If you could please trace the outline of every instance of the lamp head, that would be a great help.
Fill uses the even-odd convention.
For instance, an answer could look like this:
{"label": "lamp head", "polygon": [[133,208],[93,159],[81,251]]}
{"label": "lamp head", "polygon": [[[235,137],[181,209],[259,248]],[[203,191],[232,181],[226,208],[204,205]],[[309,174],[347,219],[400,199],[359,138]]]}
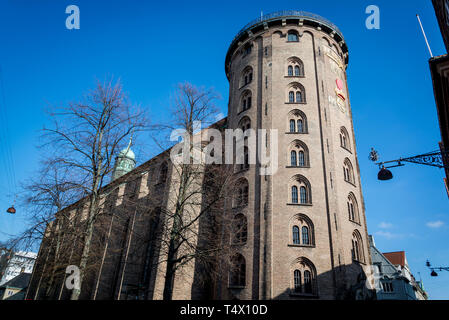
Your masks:
{"label": "lamp head", "polygon": [[433,270],[432,269],[431,275],[432,277],[436,277],[439,275]]}
{"label": "lamp head", "polygon": [[378,180],[385,181],[390,180],[394,177],[393,176],[392,172],[384,167],[382,167],[378,174]]}
{"label": "lamp head", "polygon": [[16,208],[15,210],[14,206],[11,206],[11,207],[7,209],[7,213],[14,214],[16,213]]}

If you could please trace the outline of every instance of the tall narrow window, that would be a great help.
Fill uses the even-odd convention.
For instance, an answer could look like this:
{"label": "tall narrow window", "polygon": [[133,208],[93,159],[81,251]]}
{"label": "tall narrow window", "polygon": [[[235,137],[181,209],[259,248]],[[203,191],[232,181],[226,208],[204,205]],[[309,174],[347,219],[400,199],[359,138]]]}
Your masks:
{"label": "tall narrow window", "polygon": [[303,121],[302,119],[298,119],[297,122],[297,127],[298,133],[303,133],[304,131]]}
{"label": "tall narrow window", "polygon": [[246,282],[246,265],[245,260],[242,255],[238,254],[232,258],[231,270],[230,279],[230,285],[233,286],[245,286]]}
{"label": "tall narrow window", "polygon": [[291,166],[296,167],[297,165],[297,155],[296,151],[291,151]]}
{"label": "tall narrow window", "polygon": [[306,226],[303,226],[302,229],[302,244],[305,245],[310,245],[309,230],[310,229]]}
{"label": "tall narrow window", "polygon": [[292,66],[288,66],[288,76],[293,76],[293,67]]}
{"label": "tall narrow window", "polygon": [[304,153],[303,151],[299,151],[298,154],[298,166],[300,167],[304,167],[305,165],[305,158]]}
{"label": "tall narrow window", "polygon": [[290,103],[294,103],[295,102],[294,97],[295,99],[295,95],[293,91],[290,91],[289,94],[289,101]]}
{"label": "tall narrow window", "polygon": [[295,120],[291,119],[293,120],[290,120],[290,133],[294,133],[296,131],[295,124]]}
{"label": "tall narrow window", "polygon": [[234,219],[233,223],[234,231],[234,243],[237,244],[242,244],[246,243],[247,239],[247,221],[246,217],[242,214],[238,214]]}
{"label": "tall narrow window", "polygon": [[295,76],[300,76],[300,67],[299,66],[295,66]]}
{"label": "tall narrow window", "polygon": [[296,293],[300,293],[301,291],[301,272],[299,270],[295,270],[294,273],[294,290]]}
{"label": "tall narrow window", "polygon": [[300,243],[300,230],[298,226],[293,226],[293,244],[299,245]]}
{"label": "tall narrow window", "polygon": [[296,94],[296,103],[301,103],[302,101],[302,95],[300,91],[297,91]]}
{"label": "tall narrow window", "polygon": [[306,204],[307,202],[307,191],[305,187],[303,185],[300,189],[300,196],[301,204]]}
{"label": "tall narrow window", "polygon": [[165,183],[167,179],[168,167],[166,163],[164,162],[161,166],[159,174],[159,177],[158,182],[161,183]]}
{"label": "tall narrow window", "polygon": [[312,293],[312,282],[311,275],[310,271],[306,270],[305,272],[304,270],[304,292],[307,293]]}
{"label": "tall narrow window", "polygon": [[292,191],[292,203],[297,204],[298,202],[298,188],[296,186],[292,186],[291,193]]}
{"label": "tall narrow window", "polygon": [[360,234],[356,229],[353,233],[352,240],[352,248],[351,252],[353,260],[364,263],[363,262],[365,261],[364,258],[362,240]]}

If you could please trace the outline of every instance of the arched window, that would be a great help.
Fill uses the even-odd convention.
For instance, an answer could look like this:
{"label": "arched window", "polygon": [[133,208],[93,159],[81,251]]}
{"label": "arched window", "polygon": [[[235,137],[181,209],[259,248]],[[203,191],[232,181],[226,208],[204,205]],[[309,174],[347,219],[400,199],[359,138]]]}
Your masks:
{"label": "arched window", "polygon": [[241,87],[242,87],[252,82],[253,76],[253,71],[252,67],[248,66],[243,70],[241,80]]}
{"label": "arched window", "polygon": [[349,151],[351,151],[350,144],[349,135],[345,127],[341,127],[340,134],[340,139],[341,147]]}
{"label": "arched window", "polygon": [[293,167],[309,167],[310,165],[309,160],[309,156],[308,147],[302,141],[298,140],[295,140],[290,144],[289,149],[289,157],[290,157],[288,161],[289,165]]}
{"label": "arched window", "polygon": [[300,293],[301,291],[301,272],[299,270],[295,270],[294,273],[294,289],[295,293]]}
{"label": "arched window", "polygon": [[241,107],[240,112],[246,111],[247,110],[251,108],[252,104],[252,95],[250,90],[245,90],[242,95],[241,100]]}
{"label": "arched window", "polygon": [[233,243],[236,244],[245,244],[247,241],[247,221],[246,217],[242,214],[238,214],[234,217],[233,224],[233,232],[234,236]]}
{"label": "arched window", "polygon": [[295,245],[310,246],[315,246],[314,230],[314,226],[312,222],[306,215],[302,214],[298,214],[294,216],[291,222],[290,227],[292,231],[292,237],[290,240],[291,243]]}
{"label": "arched window", "polygon": [[296,151],[292,150],[294,151],[291,151],[291,165],[292,167],[296,167],[297,165],[297,155]]}
{"label": "arched window", "polygon": [[251,128],[251,120],[246,116],[240,120],[238,127],[244,132],[249,129]]}
{"label": "arched window", "polygon": [[318,293],[316,268],[314,266],[311,261],[304,257],[300,257],[294,261],[291,267],[293,277],[292,282],[293,287],[292,289],[292,293],[302,295],[317,295]]}
{"label": "arched window", "polygon": [[293,226],[293,230],[292,228],[293,234],[293,244],[299,245],[300,243],[300,230],[298,226]]}
{"label": "arched window", "polygon": [[292,193],[291,195],[292,199],[292,203],[297,204],[298,202],[298,187],[296,186],[292,186],[291,193]]}
{"label": "arched window", "polygon": [[232,257],[231,261],[230,282],[230,286],[234,286],[243,287],[246,285],[246,264],[245,260],[243,256],[239,254],[237,254]]}
{"label": "arched window", "polygon": [[309,228],[307,226],[303,226],[302,229],[302,244],[306,245],[310,245]]}
{"label": "arched window", "polygon": [[304,75],[304,66],[302,60],[297,57],[292,57],[287,60],[287,75],[290,77],[303,77]]}
{"label": "arched window", "polygon": [[[291,198],[290,200],[292,204],[312,205],[311,187],[309,181],[303,176],[298,174],[291,179],[289,185],[291,192]],[[299,195],[298,193],[299,190]]]}
{"label": "arched window", "polygon": [[298,82],[294,82],[289,85],[287,92],[288,92],[288,103],[306,103],[305,90],[303,86],[299,83]]}
{"label": "arched window", "polygon": [[343,168],[344,174],[344,180],[352,184],[355,184],[355,181],[353,169],[352,165],[349,159],[347,157],[344,162]]}
{"label": "arched window", "polygon": [[289,31],[288,34],[288,42],[297,42],[299,41],[298,34],[296,31]]}
{"label": "arched window", "polygon": [[287,130],[289,130],[286,132],[295,133],[300,133],[302,134],[307,133],[307,119],[305,115],[301,110],[295,109],[290,112],[288,116]]}
{"label": "arched window", "polygon": [[352,238],[352,247],[351,251],[352,259],[356,261],[364,263],[364,257],[362,239],[360,234],[356,229],[353,233]]}
{"label": "arched window", "polygon": [[354,194],[351,192],[348,197],[347,201],[348,213],[350,222],[351,221],[358,223],[360,222],[359,215],[358,205]]}

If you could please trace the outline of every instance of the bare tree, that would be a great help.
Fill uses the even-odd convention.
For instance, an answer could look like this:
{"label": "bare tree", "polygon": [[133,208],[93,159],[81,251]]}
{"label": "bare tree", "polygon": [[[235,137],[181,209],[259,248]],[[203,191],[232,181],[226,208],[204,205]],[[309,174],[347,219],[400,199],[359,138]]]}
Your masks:
{"label": "bare tree", "polygon": [[[80,283],[82,284],[91,255],[94,226],[101,211],[101,190],[108,181],[114,167],[114,159],[120,149],[124,147],[130,135],[146,129],[148,124],[145,112],[135,108],[129,103],[126,95],[123,91],[120,81],[115,82],[111,80],[104,83],[98,82],[96,88],[87,95],[83,102],[70,103],[67,107],[58,108],[49,114],[54,122],[53,128],[44,128],[44,146],[51,148],[55,155],[50,165],[66,170],[70,173],[70,186],[79,189],[87,199],[87,204],[83,213],[87,216],[82,231],[81,244],[82,250],[79,263],[80,277]],[[70,299],[77,300],[80,294],[80,289],[73,289]]]}
{"label": "bare tree", "polygon": [[162,127],[171,131],[177,130],[183,134],[183,142],[177,146],[182,149],[176,158],[183,161],[172,161],[170,180],[170,189],[168,193],[168,203],[164,211],[165,223],[160,238],[162,254],[159,263],[166,267],[163,300],[172,300],[175,273],[184,274],[183,269],[194,261],[200,265],[205,274],[211,274],[221,258],[228,256],[231,249],[227,240],[217,235],[223,234],[223,229],[230,225],[225,213],[225,208],[231,194],[234,183],[234,179],[232,167],[220,163],[210,164],[205,163],[203,158],[200,162],[194,160],[196,154],[202,154],[205,141],[201,138],[197,141],[202,134],[199,130],[199,123],[203,127],[207,126],[214,121],[218,110],[213,102],[219,97],[213,90],[196,87],[189,83],[178,84],[171,111],[172,117],[170,124]]}

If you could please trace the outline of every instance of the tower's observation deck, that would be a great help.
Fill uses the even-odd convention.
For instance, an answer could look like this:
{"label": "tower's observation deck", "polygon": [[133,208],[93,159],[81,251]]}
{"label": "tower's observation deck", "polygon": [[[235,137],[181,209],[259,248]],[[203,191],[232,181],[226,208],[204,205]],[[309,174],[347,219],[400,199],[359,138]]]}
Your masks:
{"label": "tower's observation deck", "polygon": [[236,35],[230,45],[226,55],[225,66],[226,73],[228,76],[230,60],[234,51],[243,43],[254,35],[264,30],[274,27],[282,26],[286,25],[309,26],[316,28],[321,28],[321,31],[328,33],[334,40],[338,42],[345,56],[345,63],[348,64],[349,58],[347,45],[341,32],[337,26],[325,18],[315,14],[303,11],[295,10],[283,10],[264,15],[246,24]]}

